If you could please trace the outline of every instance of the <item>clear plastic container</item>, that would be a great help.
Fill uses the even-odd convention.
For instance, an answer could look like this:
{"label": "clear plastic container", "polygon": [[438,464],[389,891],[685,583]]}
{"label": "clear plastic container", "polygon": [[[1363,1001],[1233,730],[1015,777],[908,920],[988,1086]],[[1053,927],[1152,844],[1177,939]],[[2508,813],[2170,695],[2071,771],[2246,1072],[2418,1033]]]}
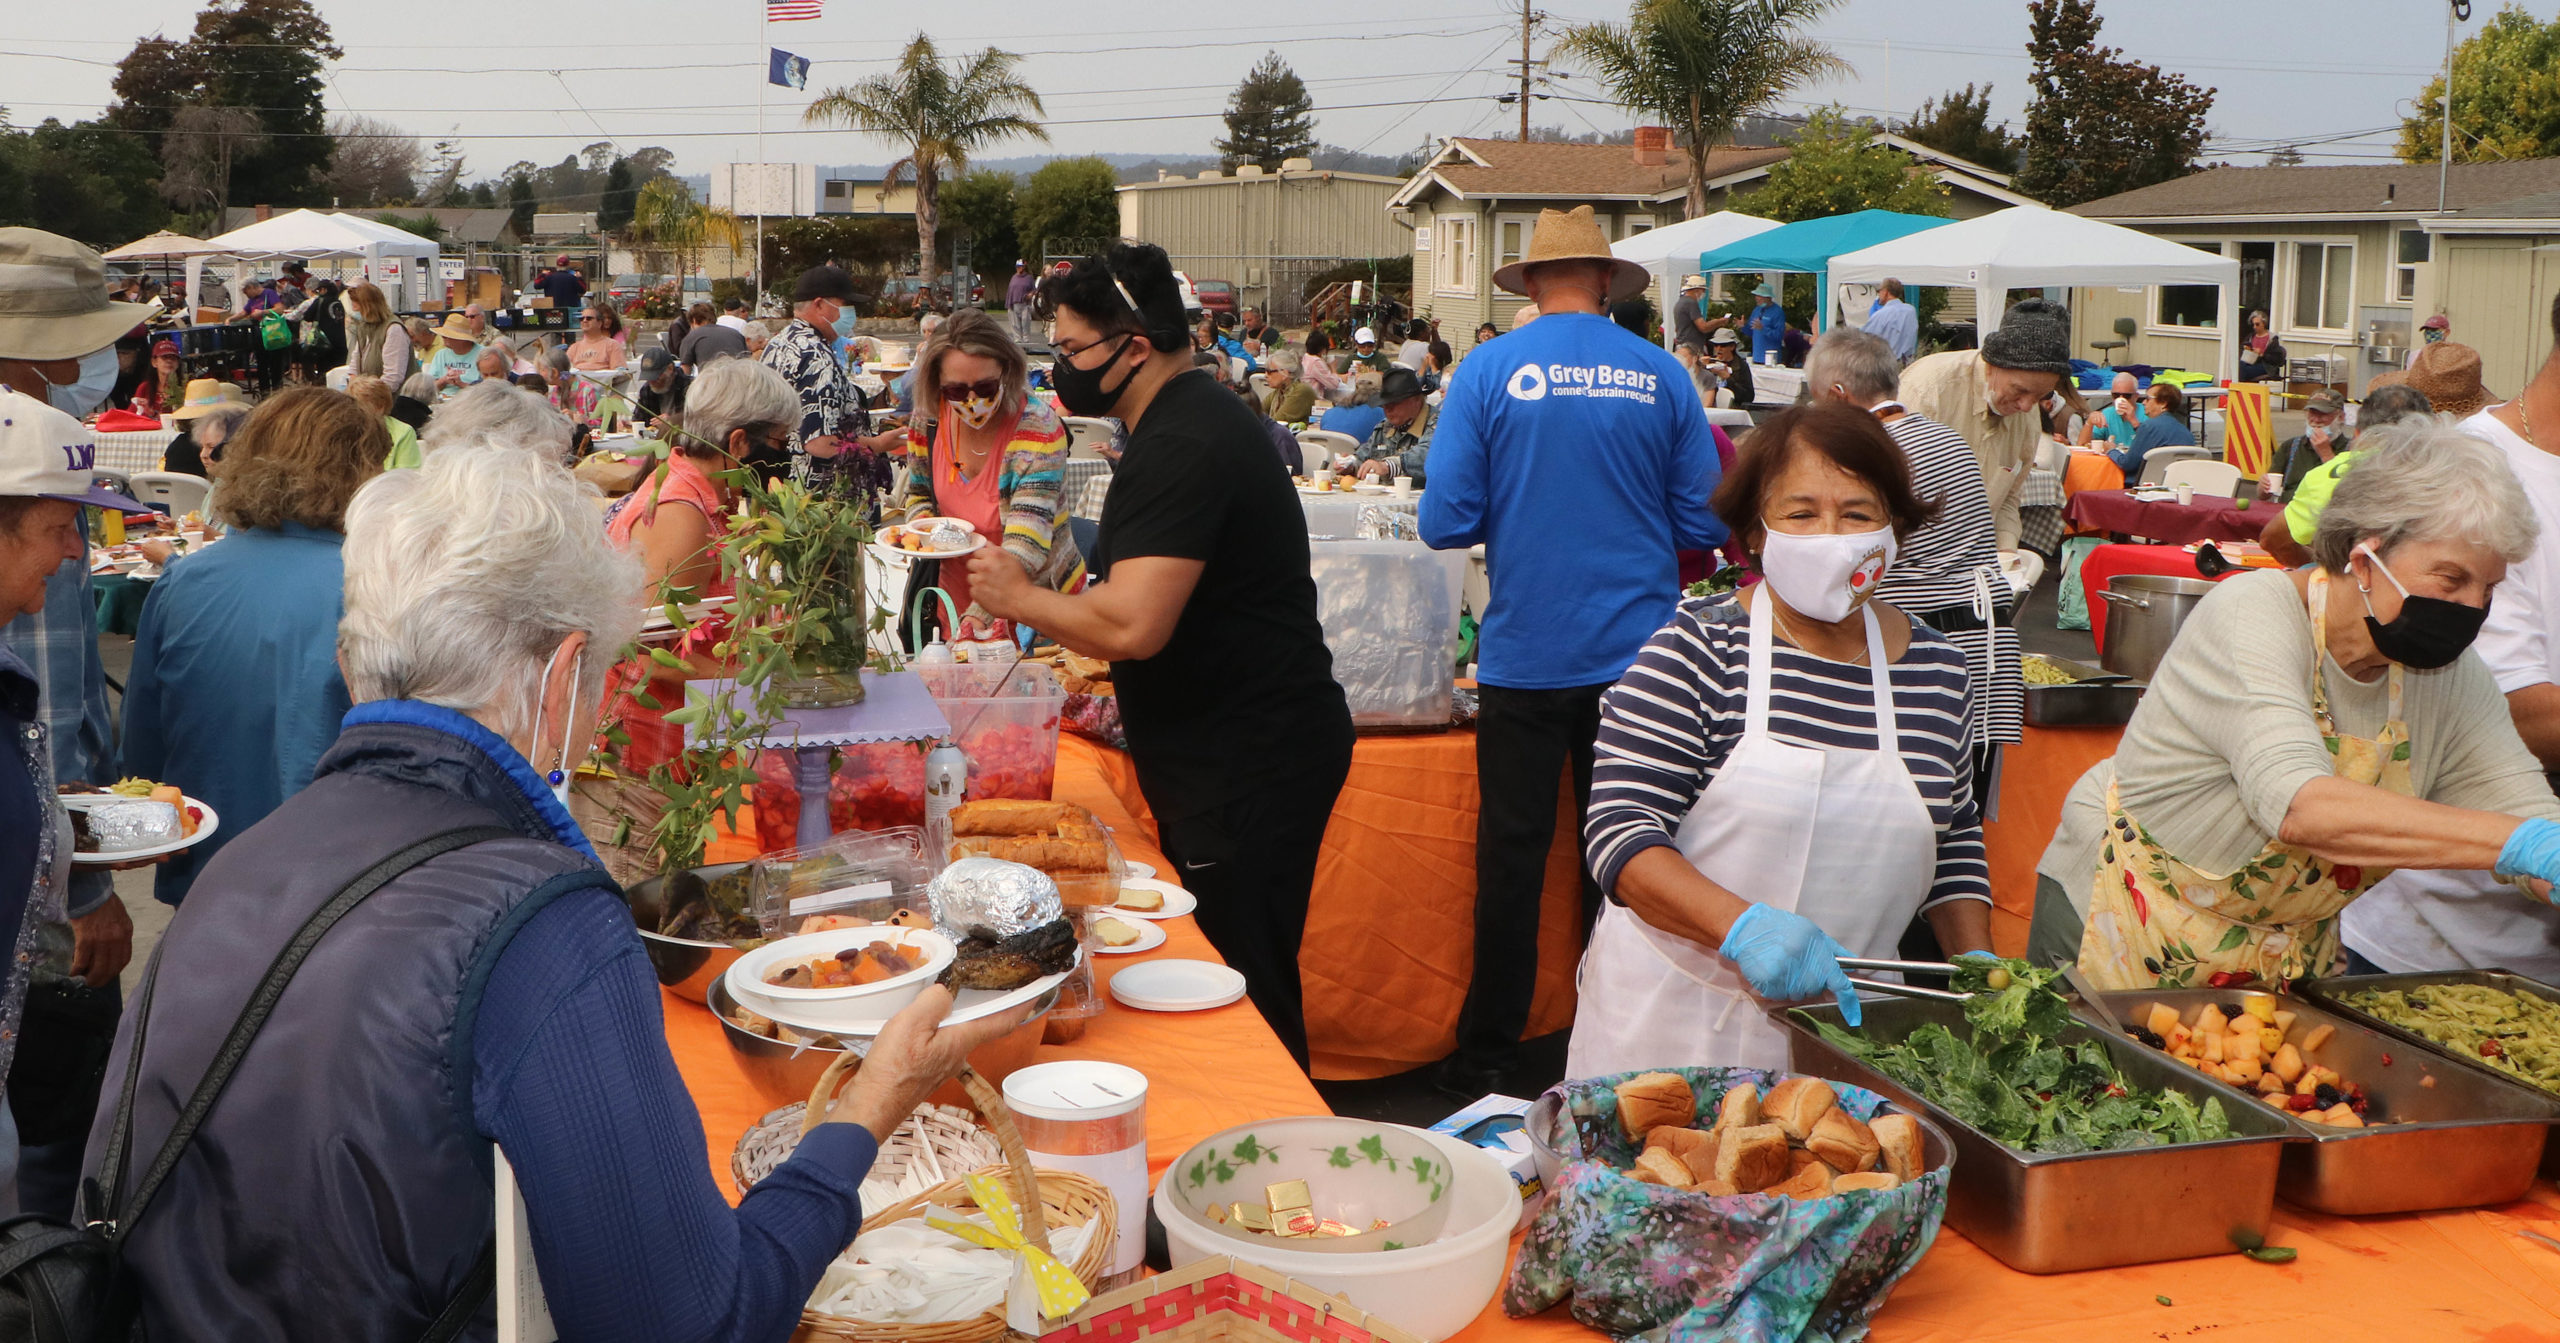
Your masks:
{"label": "clear plastic container", "polygon": [[768,853],[754,862],[749,879],[751,905],[768,938],[800,932],[804,921],[815,916],[852,916],[880,924],[902,910],[930,910],[924,885],[935,869],[926,859],[924,831],[907,826],[880,831],[836,834],[818,845]]}
{"label": "clear plastic container", "polygon": [[965,799],[1006,798],[1048,801],[1053,795],[1059,735],[1066,695],[1052,668],[1042,663],[1024,662],[1013,665],[977,663],[912,666],[942,711],[971,767]]}

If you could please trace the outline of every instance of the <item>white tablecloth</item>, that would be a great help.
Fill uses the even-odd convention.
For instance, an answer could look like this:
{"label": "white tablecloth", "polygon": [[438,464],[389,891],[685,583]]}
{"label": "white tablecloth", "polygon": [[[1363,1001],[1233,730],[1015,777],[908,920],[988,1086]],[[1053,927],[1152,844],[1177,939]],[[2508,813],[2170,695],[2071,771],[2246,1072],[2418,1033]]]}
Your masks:
{"label": "white tablecloth", "polygon": [[166,449],[179,434],[174,429],[116,433],[102,433],[95,436],[97,454],[94,465],[99,469],[129,474],[161,470]]}
{"label": "white tablecloth", "polygon": [[1751,369],[1755,405],[1764,407],[1792,405],[1806,387],[1803,370],[1780,365],[1755,365]]}

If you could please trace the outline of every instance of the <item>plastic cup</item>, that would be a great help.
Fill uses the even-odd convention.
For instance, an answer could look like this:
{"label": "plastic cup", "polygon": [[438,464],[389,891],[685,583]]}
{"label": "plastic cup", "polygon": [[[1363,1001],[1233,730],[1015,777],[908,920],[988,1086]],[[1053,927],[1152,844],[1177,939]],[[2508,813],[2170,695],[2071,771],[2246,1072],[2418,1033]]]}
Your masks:
{"label": "plastic cup", "polygon": [[2188,505],[2193,503],[2194,493],[2194,485],[2183,483],[2175,487],[2177,502],[2182,505]]}
{"label": "plastic cup", "polygon": [[1394,496],[1398,498],[1409,498],[1413,492],[1413,481],[1411,476],[1397,476],[1392,480]]}

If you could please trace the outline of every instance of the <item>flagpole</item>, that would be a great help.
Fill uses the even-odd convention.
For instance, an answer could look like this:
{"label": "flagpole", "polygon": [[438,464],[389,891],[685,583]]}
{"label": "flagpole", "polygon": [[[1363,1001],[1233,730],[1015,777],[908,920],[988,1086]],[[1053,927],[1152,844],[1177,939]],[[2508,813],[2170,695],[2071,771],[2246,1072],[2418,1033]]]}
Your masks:
{"label": "flagpole", "polygon": [[769,32],[770,16],[770,0],[757,0],[761,7],[760,38],[768,50],[768,69],[758,80],[756,158],[756,178],[755,253],[753,271],[755,291],[750,307],[749,320],[759,320],[765,288],[762,282],[762,186],[764,179],[764,133],[765,89],[770,80],[771,53]]}

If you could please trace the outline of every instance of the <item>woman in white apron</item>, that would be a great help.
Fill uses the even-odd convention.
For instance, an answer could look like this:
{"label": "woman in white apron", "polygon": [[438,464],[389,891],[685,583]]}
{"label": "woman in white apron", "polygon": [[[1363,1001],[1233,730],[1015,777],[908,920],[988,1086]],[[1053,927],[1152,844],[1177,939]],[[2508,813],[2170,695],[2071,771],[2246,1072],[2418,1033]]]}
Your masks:
{"label": "woman in white apron", "polygon": [[1924,913],[1951,954],[1988,949],[1990,891],[1970,768],[1971,706],[1963,653],[1944,637],[1869,597],[1903,536],[1930,520],[1898,447],[1869,414],[1835,402],[1787,410],[1756,429],[1713,499],[1717,512],[1751,551],[1766,580],[1738,596],[1687,603],[1606,698],[1585,839],[1591,868],[1611,896],[1581,964],[1567,1075],[1582,1077],[1671,1065],[1784,1066],[1784,1034],[1764,1019],[1767,1004],[1833,995],[1854,1015],[1857,998],[1836,960],[1843,955],[1888,957],[1916,911]]}

